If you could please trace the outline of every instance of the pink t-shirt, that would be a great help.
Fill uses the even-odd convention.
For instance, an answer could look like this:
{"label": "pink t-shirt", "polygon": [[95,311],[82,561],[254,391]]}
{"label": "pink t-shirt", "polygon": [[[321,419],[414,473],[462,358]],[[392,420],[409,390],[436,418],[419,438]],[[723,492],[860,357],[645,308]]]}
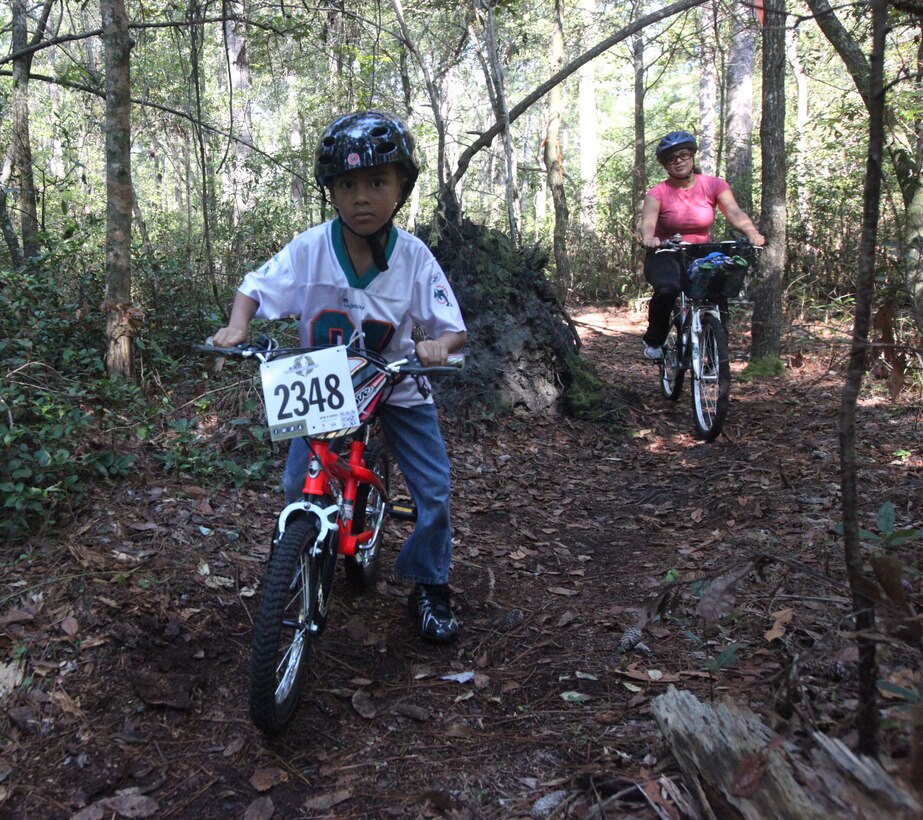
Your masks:
{"label": "pink t-shirt", "polygon": [[726,181],[718,177],[696,174],[693,188],[686,189],[675,187],[668,179],[650,189],[647,193],[661,204],[655,229],[655,236],[659,239],[668,239],[677,233],[681,234],[683,242],[704,243],[709,241],[709,231],[714,221],[716,204],[719,195],[730,187]]}

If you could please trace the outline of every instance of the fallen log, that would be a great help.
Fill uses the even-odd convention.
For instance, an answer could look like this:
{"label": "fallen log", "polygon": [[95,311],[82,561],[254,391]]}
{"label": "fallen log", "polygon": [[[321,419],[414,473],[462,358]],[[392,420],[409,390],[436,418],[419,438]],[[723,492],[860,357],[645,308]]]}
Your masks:
{"label": "fallen log", "polygon": [[810,751],[804,751],[766,726],[750,708],[727,699],[712,703],[702,703],[692,693],[670,686],[667,692],[653,700],[652,707],[656,721],[681,770],[690,792],[695,795],[706,818],[774,818],[798,820],[837,818],[920,818],[923,814],[920,801],[871,758],[855,755],[844,743],[814,731]]}

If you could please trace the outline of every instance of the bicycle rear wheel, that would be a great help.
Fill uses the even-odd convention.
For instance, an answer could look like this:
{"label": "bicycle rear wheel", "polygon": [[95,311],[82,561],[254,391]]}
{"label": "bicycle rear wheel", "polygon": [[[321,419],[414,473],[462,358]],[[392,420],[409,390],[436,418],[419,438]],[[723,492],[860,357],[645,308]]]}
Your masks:
{"label": "bicycle rear wheel", "polygon": [[684,375],[683,361],[684,357],[682,321],[679,311],[674,308],[667,340],[662,347],[662,357],[660,361],[660,382],[662,393],[668,399],[676,401],[681,393]]}
{"label": "bicycle rear wheel", "polygon": [[699,365],[693,367],[692,402],[694,419],[697,435],[706,441],[713,441],[720,435],[728,411],[730,387],[730,371],[727,333],[716,317],[710,314],[703,314],[701,320],[701,333],[698,341]]}
{"label": "bicycle rear wheel", "polygon": [[275,735],[281,733],[293,718],[299,704],[310,655],[312,640],[321,634],[326,623],[337,552],[335,536],[328,537],[323,543],[317,543],[318,523],[314,516],[304,516],[289,522],[275,547],[268,568],[254,626],[250,665],[250,715],[255,725],[266,734]]}
{"label": "bicycle rear wheel", "polygon": [[383,537],[385,515],[390,491],[390,466],[387,452],[383,443],[377,440],[370,443],[366,450],[364,458],[367,468],[379,476],[385,489],[384,495],[376,488],[368,484],[360,485],[354,507],[352,530],[353,535],[370,530],[374,533],[367,543],[357,548],[355,555],[344,557],[344,569],[348,581],[359,587],[366,587],[373,583],[377,576],[380,560],[380,553]]}

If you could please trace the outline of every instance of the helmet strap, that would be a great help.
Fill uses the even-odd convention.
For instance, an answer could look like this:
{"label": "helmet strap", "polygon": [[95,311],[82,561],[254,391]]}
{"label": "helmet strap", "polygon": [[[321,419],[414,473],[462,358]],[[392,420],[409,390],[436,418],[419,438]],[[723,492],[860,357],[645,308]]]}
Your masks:
{"label": "helmet strap", "polygon": [[680,176],[675,174],[671,171],[667,169],[667,172],[670,177],[679,181],[686,181],[694,177],[695,173],[695,166],[693,162],[693,166],[688,174],[684,176]]}
{"label": "helmet strap", "polygon": [[388,269],[388,264],[385,252],[388,237],[393,226],[393,216],[388,222],[372,234],[366,235],[360,234],[353,230],[344,220],[340,219],[340,223],[343,229],[348,231],[355,236],[365,240],[369,247],[374,264],[380,271],[384,271]]}

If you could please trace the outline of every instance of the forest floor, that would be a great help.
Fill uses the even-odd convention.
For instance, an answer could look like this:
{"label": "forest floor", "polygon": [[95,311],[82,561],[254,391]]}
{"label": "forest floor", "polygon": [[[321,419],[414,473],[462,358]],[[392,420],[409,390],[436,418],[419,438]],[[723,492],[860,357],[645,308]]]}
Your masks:
{"label": "forest floor", "polygon": [[[380,582],[365,593],[352,591],[339,568],[330,623],[317,646],[302,707],[287,734],[270,742],[251,726],[247,713],[247,667],[252,618],[278,498],[272,491],[230,490],[166,478],[154,467],[121,484],[97,487],[67,529],[0,569],[0,816],[13,818],[210,817],[681,817],[689,791],[653,717],[651,703],[670,686],[749,704],[773,730],[795,739],[818,729],[855,747],[855,660],[841,554],[837,419],[849,329],[786,334],[786,374],[752,383],[739,379],[748,342],[742,330],[732,338],[734,383],[726,434],[710,445],[693,437],[688,389],[676,404],[661,398],[655,367],[640,358],[643,315],[626,308],[597,307],[575,311],[586,354],[629,398],[628,437],[602,422],[515,418],[444,424],[453,465],[456,546],[452,583],[462,630],[456,645],[436,648],[418,641],[405,607],[406,588],[388,576],[406,525],[391,522]],[[869,379],[859,410],[861,522],[872,531],[882,502],[893,502],[900,527],[923,527],[923,417],[918,387],[891,401],[882,383]],[[884,759],[898,775],[909,754],[905,694],[919,687],[918,659],[883,644]],[[710,626],[696,612],[702,585],[757,556],[768,556],[763,572],[746,574],[725,617]],[[675,581],[667,607],[642,630],[648,653],[618,651],[621,638],[662,595],[668,581]],[[921,596],[918,551],[899,556],[916,569],[907,594]]]}

